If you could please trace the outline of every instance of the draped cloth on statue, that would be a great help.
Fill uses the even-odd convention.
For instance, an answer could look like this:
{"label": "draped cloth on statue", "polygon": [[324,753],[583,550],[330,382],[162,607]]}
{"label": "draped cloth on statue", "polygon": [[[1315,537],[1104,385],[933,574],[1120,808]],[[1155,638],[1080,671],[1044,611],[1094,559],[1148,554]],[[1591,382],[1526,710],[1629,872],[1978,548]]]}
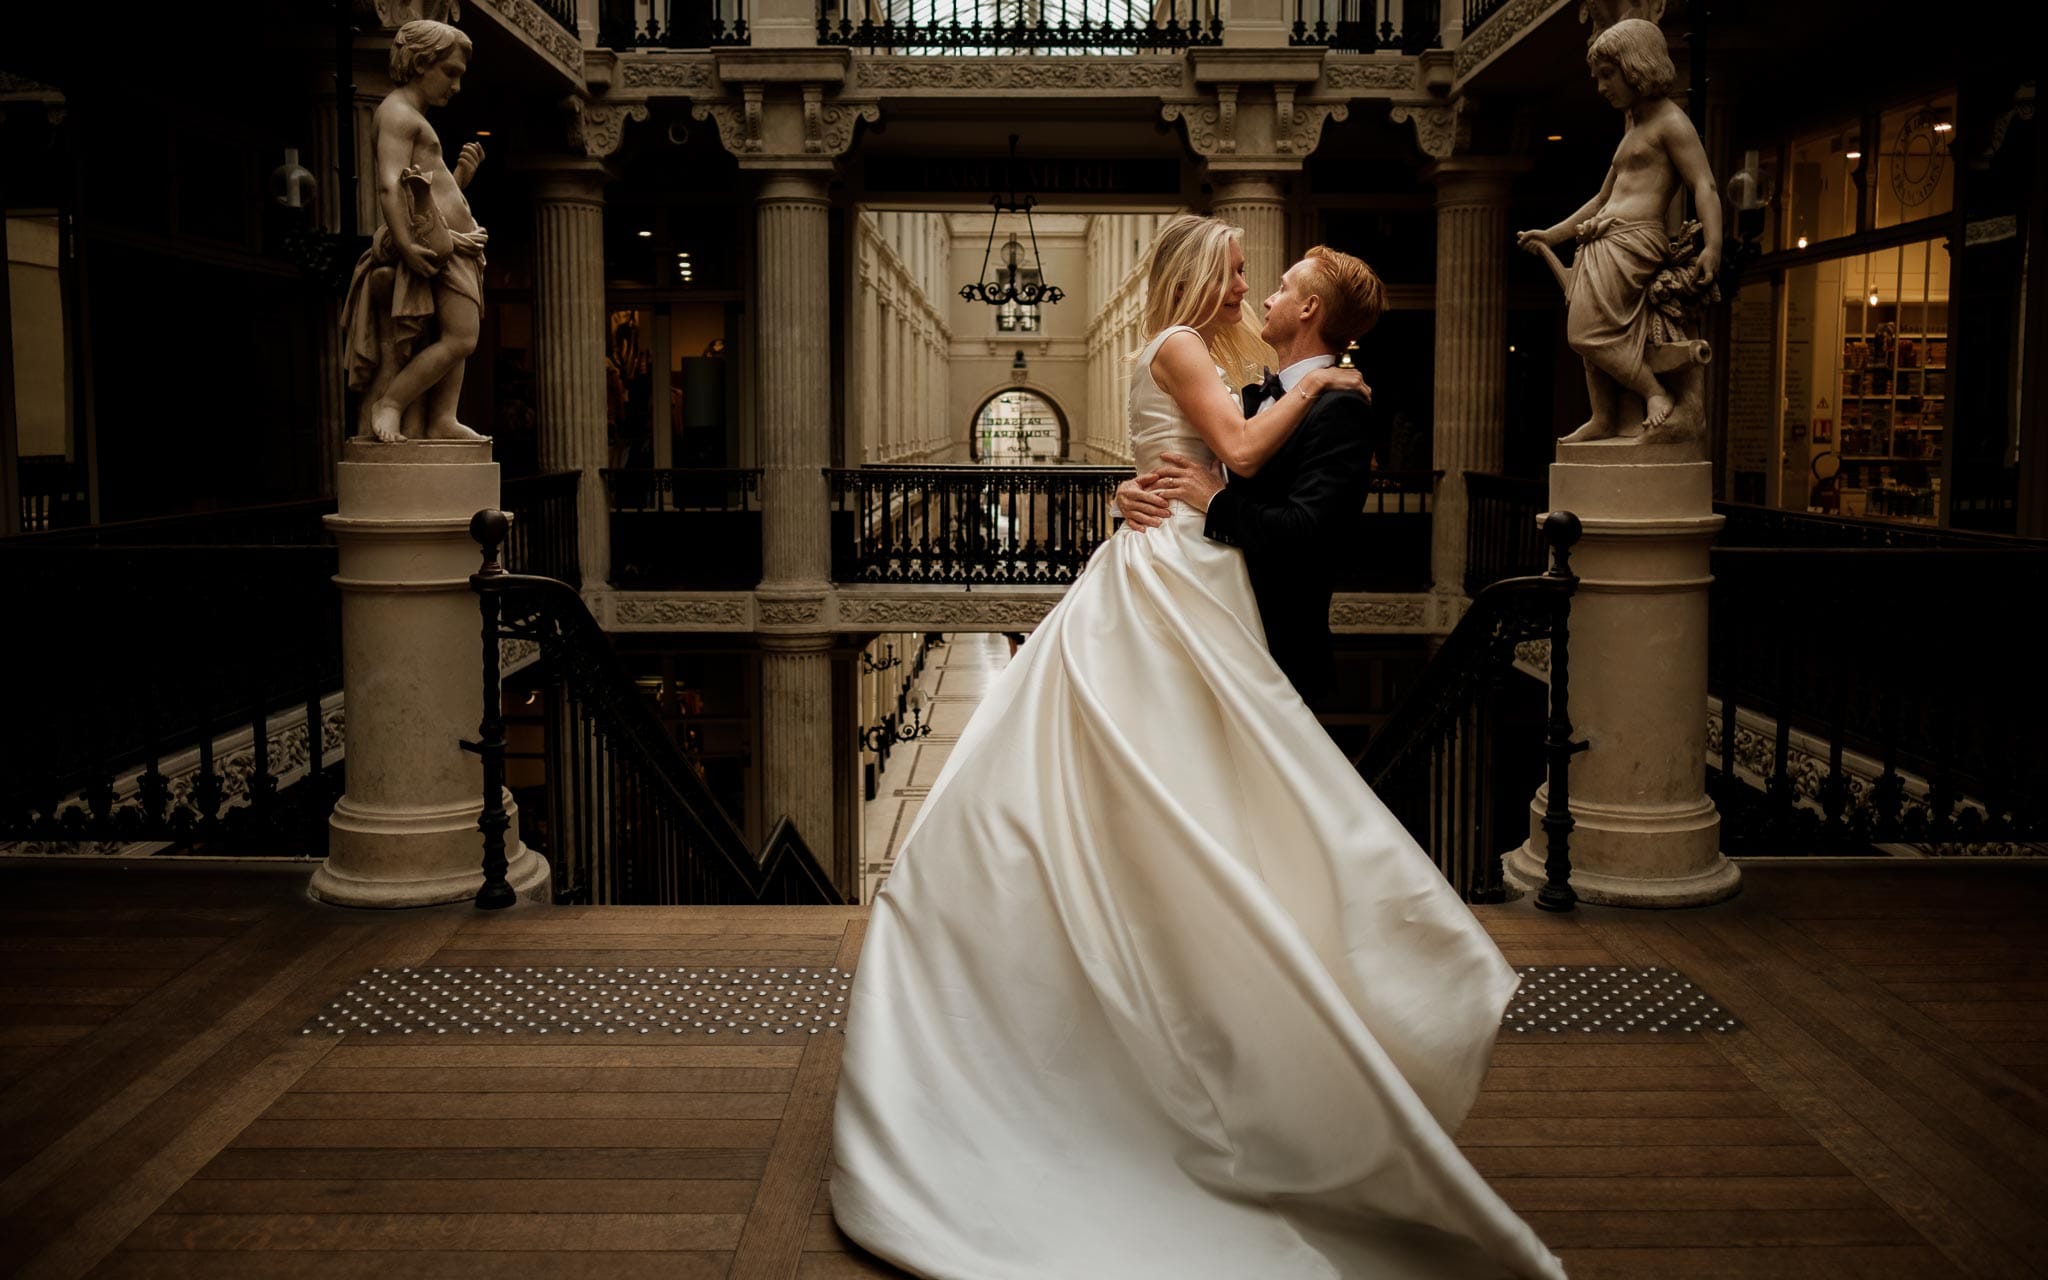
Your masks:
{"label": "draped cloth on statue", "polygon": [[404,363],[431,329],[437,308],[435,289],[444,288],[474,303],[481,317],[484,308],[482,277],[488,233],[482,227],[460,232],[449,228],[429,203],[424,213],[415,213],[415,237],[439,254],[440,270],[432,277],[422,277],[407,267],[387,226],[381,224],[353,271],[342,314],[349,389],[363,392],[371,386],[388,346],[396,363]]}
{"label": "draped cloth on statue", "polygon": [[1603,372],[1626,385],[1646,370],[1654,313],[1649,303],[1650,284],[1667,263],[1671,240],[1661,220],[1612,221],[1579,239],[1568,279],[1567,343],[1575,353],[1598,362]]}
{"label": "draped cloth on statue", "polygon": [[[1472,1169],[1447,1135],[1470,1109],[1517,976],[1446,881],[1351,767],[1268,655],[1241,553],[1204,538],[1202,515],[1180,507],[1163,528],[1114,535],[992,685],[940,774],[875,901],[855,977],[834,1129],[833,1214],[853,1240],[923,1276],[982,1280],[1562,1277],[1557,1261]],[[1133,438],[1141,468],[1165,449],[1208,455],[1148,375],[1156,339],[1138,361]]]}

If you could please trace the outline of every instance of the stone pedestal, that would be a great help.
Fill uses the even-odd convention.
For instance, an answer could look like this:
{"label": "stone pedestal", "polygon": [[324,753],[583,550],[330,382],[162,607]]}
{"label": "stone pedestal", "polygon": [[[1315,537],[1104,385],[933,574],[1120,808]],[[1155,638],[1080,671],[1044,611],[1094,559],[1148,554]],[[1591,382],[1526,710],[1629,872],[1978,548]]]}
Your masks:
{"label": "stone pedestal", "polygon": [[[1561,445],[1550,475],[1550,508],[1577,513],[1585,530],[1571,561],[1580,581],[1570,612],[1570,715],[1576,735],[1589,745],[1570,765],[1572,887],[1586,902],[1630,906],[1690,906],[1719,901],[1739,891],[1739,870],[1719,852],[1720,817],[1705,791],[1709,548],[1724,519],[1712,512],[1712,464],[1679,460],[1675,450],[1624,441]],[[1532,805],[1531,840],[1506,857],[1507,880],[1530,891],[1544,883],[1542,814],[1547,797],[1541,790]]]}
{"label": "stone pedestal", "polygon": [[[309,886],[314,899],[347,906],[404,907],[468,900],[482,884],[481,762],[458,744],[476,737],[481,717],[479,608],[467,584],[479,555],[466,530],[474,512],[499,503],[499,474],[487,441],[378,443],[349,440],[337,471],[338,511],[326,521],[339,546],[347,786],[330,819],[330,852]],[[549,882],[548,863],[519,842],[516,810],[508,797],[508,881],[521,896],[544,896]]]}

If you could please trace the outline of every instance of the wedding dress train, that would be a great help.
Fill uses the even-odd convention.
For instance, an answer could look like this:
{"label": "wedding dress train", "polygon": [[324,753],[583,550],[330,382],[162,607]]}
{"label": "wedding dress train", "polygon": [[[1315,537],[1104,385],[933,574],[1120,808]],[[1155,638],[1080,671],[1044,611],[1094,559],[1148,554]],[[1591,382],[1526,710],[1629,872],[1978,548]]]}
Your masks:
{"label": "wedding dress train", "polygon": [[[1162,528],[1116,534],[992,684],[937,780],[876,899],[856,970],[835,1120],[832,1212],[852,1239],[921,1275],[955,1280],[1454,1280],[1458,1277],[1562,1277],[1562,1266],[1473,1170],[1448,1137],[1472,1104],[1517,976],[1432,863],[1351,768],[1269,656],[1240,552],[1204,539],[1202,516],[1181,508]],[[1210,456],[1147,367],[1164,334],[1140,353],[1131,394],[1133,448],[1143,471],[1164,451]]]}

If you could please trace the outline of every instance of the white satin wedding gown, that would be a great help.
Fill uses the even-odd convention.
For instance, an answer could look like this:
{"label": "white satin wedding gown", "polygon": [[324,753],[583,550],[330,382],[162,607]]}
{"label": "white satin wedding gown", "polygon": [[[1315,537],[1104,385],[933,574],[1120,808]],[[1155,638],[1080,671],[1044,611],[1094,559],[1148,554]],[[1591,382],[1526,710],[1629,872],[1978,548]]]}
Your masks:
{"label": "white satin wedding gown", "polygon": [[[1357,775],[1270,658],[1240,551],[1204,539],[1202,515],[1182,508],[1161,528],[1112,536],[991,687],[946,763],[876,898],[855,974],[835,1119],[831,1210],[853,1240],[920,1275],[955,1280],[1449,1280],[1456,1277],[1562,1277],[1562,1266],[1468,1164],[1449,1137],[1473,1102],[1517,975],[1431,862]],[[1164,333],[1140,352],[1129,402],[1137,467],[1150,470],[1163,452],[1212,456],[1148,369]]]}

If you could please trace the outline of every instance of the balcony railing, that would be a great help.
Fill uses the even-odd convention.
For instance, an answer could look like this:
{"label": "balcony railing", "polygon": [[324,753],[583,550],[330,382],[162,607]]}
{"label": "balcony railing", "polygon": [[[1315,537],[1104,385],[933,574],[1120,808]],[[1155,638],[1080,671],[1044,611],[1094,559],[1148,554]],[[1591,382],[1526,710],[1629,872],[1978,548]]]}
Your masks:
{"label": "balcony railing", "polygon": [[1114,490],[1130,474],[1127,469],[1055,466],[871,467],[830,471],[835,581],[844,583],[1069,584],[1112,529]]}
{"label": "balcony railing", "polygon": [[1441,0],[1295,0],[1295,19],[1290,35],[1290,43],[1299,46],[1320,46],[1339,51],[1364,52],[1391,50],[1412,54],[1441,44]]}
{"label": "balcony railing", "polygon": [[1507,4],[1509,0],[1464,0],[1463,13],[1463,31],[1468,37],[1482,23]]}
{"label": "balcony railing", "polygon": [[818,0],[818,42],[822,45],[850,46],[876,52],[975,55],[1030,53],[1057,55],[1092,55],[1174,50],[1222,43],[1221,0],[960,0],[872,0],[858,8],[848,0]]}
{"label": "balcony railing", "polygon": [[[1783,511],[1745,504],[1715,504],[1727,522],[1711,555],[1709,691],[1720,701],[1719,735],[1708,745],[1709,787],[1722,811],[1724,849],[1755,854],[1868,853],[1877,844],[1903,843],[1975,850],[2048,840],[2048,802],[2037,782],[2048,775],[2048,741],[2037,732],[2038,708],[2048,705],[2048,666],[2040,663],[2033,602],[2048,590],[2048,543],[1979,533]],[[1547,493],[1543,482],[1468,474],[1468,594],[1500,578],[1533,572],[1542,561],[1537,522]]]}
{"label": "balcony railing", "polygon": [[639,469],[603,471],[611,515],[611,582],[628,589],[736,589],[753,587],[761,577],[761,513],[756,502],[761,471],[740,469]]}
{"label": "balcony railing", "polygon": [[535,0],[537,7],[573,38],[578,34],[577,9],[576,0]]}
{"label": "balcony railing", "polygon": [[1436,493],[1442,474],[1438,471],[1375,472],[1356,530],[1356,550],[1338,555],[1334,587],[1341,592],[1424,592],[1432,586],[1432,530]]}
{"label": "balcony railing", "polygon": [[649,0],[644,21],[639,16],[641,5],[634,0],[602,0],[600,15],[600,44],[613,49],[652,48],[689,49],[748,45],[751,39],[744,0]]}

